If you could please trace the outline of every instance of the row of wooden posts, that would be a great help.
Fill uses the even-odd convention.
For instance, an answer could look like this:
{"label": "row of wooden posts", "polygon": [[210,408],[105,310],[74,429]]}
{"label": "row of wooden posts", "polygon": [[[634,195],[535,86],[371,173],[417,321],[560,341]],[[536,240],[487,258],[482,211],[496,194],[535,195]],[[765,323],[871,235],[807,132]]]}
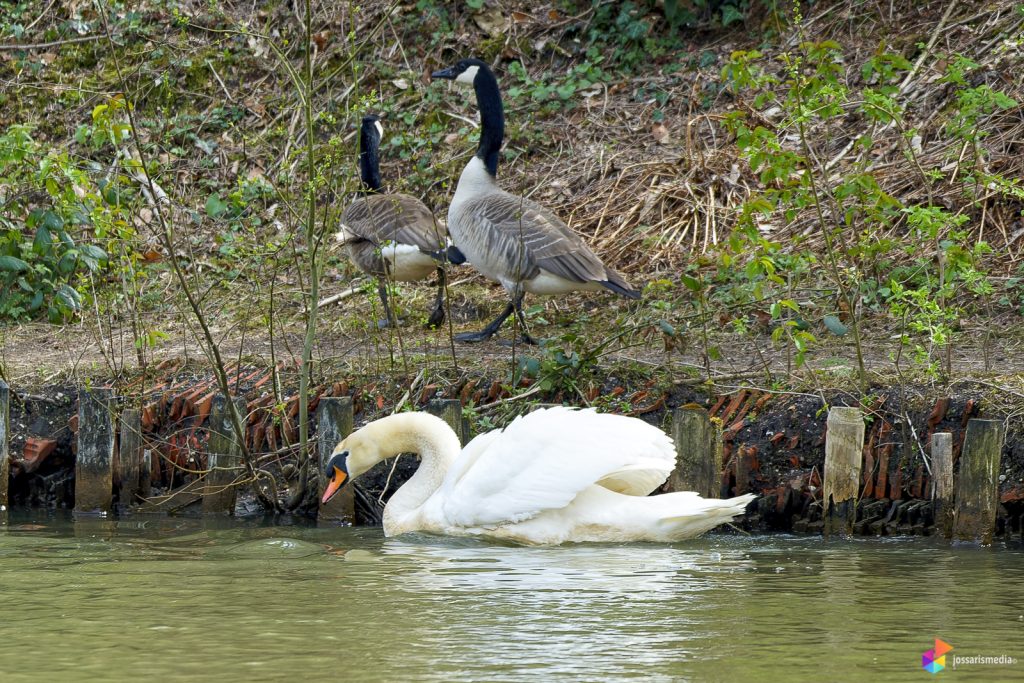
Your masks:
{"label": "row of wooden posts", "polygon": [[[144,448],[140,412],[136,409],[118,410],[116,397],[112,389],[101,388],[80,392],[75,487],[75,510],[84,513],[106,513],[112,509],[115,450],[119,453],[120,501],[140,502],[149,497],[153,452]],[[933,433],[931,447],[931,469],[936,526],[943,536],[964,541],[991,543],[998,503],[998,474],[1004,436],[1003,421],[974,419],[969,420],[960,461],[960,475],[954,487],[952,434]],[[865,430],[863,414],[857,407],[832,407],[828,413],[822,498],[825,535],[852,536],[860,490]],[[231,427],[226,399],[216,396],[209,420],[208,472],[188,487],[138,507],[139,511],[165,511],[172,508],[164,501],[201,499],[204,514],[231,514],[235,508],[237,483],[242,476],[241,449]],[[709,498],[720,496],[723,450],[721,426],[701,408],[691,405],[674,410],[671,431],[677,450],[677,462],[666,487],[671,491],[690,490]],[[354,421],[350,397],[323,397],[317,405],[317,448],[322,472],[336,444],[353,430]],[[8,505],[9,451],[9,388],[0,380],[0,511]],[[354,520],[353,488],[347,487],[319,510],[320,520],[349,523]],[[445,420],[465,444],[467,433],[459,400],[431,400],[426,409]],[[235,398],[237,409],[244,413],[245,399]]]}
{"label": "row of wooden posts", "polygon": [[[1001,456],[1005,436],[1003,420],[969,419],[960,456],[959,476],[954,483],[953,434],[945,432],[932,433],[930,472],[934,487],[931,495],[935,505],[935,523],[938,533],[952,540],[990,544],[993,538],[999,501],[998,488]],[[825,535],[852,535],[860,487],[865,431],[864,417],[860,409],[853,407],[832,407],[828,414],[822,498]]]}

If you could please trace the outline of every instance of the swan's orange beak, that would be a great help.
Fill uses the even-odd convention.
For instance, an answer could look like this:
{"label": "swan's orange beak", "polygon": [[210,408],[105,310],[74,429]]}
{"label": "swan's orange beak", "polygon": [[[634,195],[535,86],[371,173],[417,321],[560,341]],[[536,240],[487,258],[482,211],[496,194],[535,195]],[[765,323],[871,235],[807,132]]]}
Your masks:
{"label": "swan's orange beak", "polygon": [[348,477],[347,473],[340,468],[336,466],[333,469],[333,475],[326,488],[322,500],[322,504],[327,503],[347,481]]}

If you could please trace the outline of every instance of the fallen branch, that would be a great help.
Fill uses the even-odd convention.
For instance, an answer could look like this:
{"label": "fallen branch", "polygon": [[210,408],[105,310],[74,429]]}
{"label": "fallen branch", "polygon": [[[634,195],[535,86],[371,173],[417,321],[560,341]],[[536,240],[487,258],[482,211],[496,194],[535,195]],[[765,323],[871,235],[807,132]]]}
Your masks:
{"label": "fallen branch", "polygon": [[0,51],[27,51],[50,48],[70,44],[89,42],[105,39],[106,35],[102,34],[96,35],[84,36],[53,41],[41,43],[17,45],[5,44],[0,44]]}
{"label": "fallen branch", "polygon": [[337,294],[324,298],[317,303],[317,307],[318,309],[341,301],[361,291],[366,280],[358,280],[347,289]]}

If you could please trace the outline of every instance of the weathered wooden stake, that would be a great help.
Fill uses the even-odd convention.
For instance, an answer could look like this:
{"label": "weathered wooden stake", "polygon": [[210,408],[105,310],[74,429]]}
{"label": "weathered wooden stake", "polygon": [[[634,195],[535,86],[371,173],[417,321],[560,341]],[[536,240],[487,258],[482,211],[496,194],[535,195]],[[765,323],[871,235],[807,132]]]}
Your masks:
{"label": "weathered wooden stake", "polygon": [[148,498],[151,493],[152,472],[153,460],[152,462],[153,455],[151,449],[144,449],[142,455],[140,467],[139,484],[138,496],[142,498]]}
{"label": "weathered wooden stake", "polygon": [[10,418],[9,407],[9,400],[10,392],[7,384],[0,379],[0,512],[5,512],[9,506],[9,493],[8,489],[9,479],[9,422]]}
{"label": "weathered wooden stake", "polygon": [[828,413],[825,449],[824,478],[822,491],[823,517],[824,523],[823,532],[825,536],[836,534],[843,536],[852,536],[856,513],[857,497],[859,488],[861,464],[865,434],[865,427],[861,410],[855,407],[832,407]]}
{"label": "weathered wooden stake", "polygon": [[141,412],[136,409],[126,409],[121,413],[120,424],[119,455],[120,463],[120,505],[126,507],[137,503],[136,497],[139,491],[143,441],[142,439]]}
{"label": "weathered wooden stake", "polygon": [[720,494],[723,462],[723,447],[720,423],[711,419],[706,410],[694,404],[690,404],[675,409],[673,413],[671,432],[676,451],[676,464],[667,481],[667,491],[694,491],[706,498],[718,498]]}
{"label": "weathered wooden stake", "polygon": [[116,405],[115,392],[109,388],[95,388],[91,390],[81,390],[79,398],[79,420],[78,443],[75,472],[75,512],[96,513],[107,513],[111,511],[113,479],[112,469],[115,444],[115,425],[114,420]]}
{"label": "weathered wooden stake", "polygon": [[960,460],[959,479],[956,486],[953,536],[954,540],[980,543],[986,546],[992,542],[998,501],[998,476],[1004,437],[1004,426],[1001,420],[970,419],[968,424]]}
{"label": "weathered wooden stake", "polygon": [[[241,447],[233,430],[228,399],[219,393],[213,400],[209,423],[210,435],[208,443],[208,472],[204,478],[205,485],[202,502],[202,510],[204,514],[220,514],[233,515],[237,492],[236,483],[245,477],[241,469]],[[237,410],[244,416],[246,409],[245,398],[237,397],[233,399]]]}
{"label": "weathered wooden stake", "polygon": [[456,399],[431,399],[425,407],[426,412],[430,413],[444,420],[457,434],[461,444],[465,443],[464,425],[462,414],[462,406],[460,401]]}
{"label": "weathered wooden stake", "polygon": [[[326,397],[321,399],[317,407],[317,445],[319,457],[318,474],[310,480],[318,482],[317,491],[318,500],[322,497],[327,481],[324,477],[324,472],[336,445],[352,432],[354,423],[352,399],[347,397]],[[355,524],[355,506],[354,489],[352,483],[347,483],[328,503],[319,505],[318,519],[322,521]]]}
{"label": "weathered wooden stake", "polygon": [[932,434],[931,449],[931,463],[933,479],[933,499],[935,524],[937,532],[946,538],[951,538],[953,526],[954,496],[953,455],[953,447],[952,434],[947,432],[940,432]]}

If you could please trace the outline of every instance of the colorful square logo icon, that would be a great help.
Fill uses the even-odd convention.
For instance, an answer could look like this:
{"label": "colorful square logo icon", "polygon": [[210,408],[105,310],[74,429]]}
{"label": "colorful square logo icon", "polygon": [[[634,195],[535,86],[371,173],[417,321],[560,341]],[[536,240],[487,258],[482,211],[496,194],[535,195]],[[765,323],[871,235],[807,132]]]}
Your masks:
{"label": "colorful square logo icon", "polygon": [[934,649],[928,650],[922,654],[922,668],[930,673],[935,674],[944,669],[946,665],[945,659],[945,655],[954,649],[951,645],[937,638],[936,637]]}

